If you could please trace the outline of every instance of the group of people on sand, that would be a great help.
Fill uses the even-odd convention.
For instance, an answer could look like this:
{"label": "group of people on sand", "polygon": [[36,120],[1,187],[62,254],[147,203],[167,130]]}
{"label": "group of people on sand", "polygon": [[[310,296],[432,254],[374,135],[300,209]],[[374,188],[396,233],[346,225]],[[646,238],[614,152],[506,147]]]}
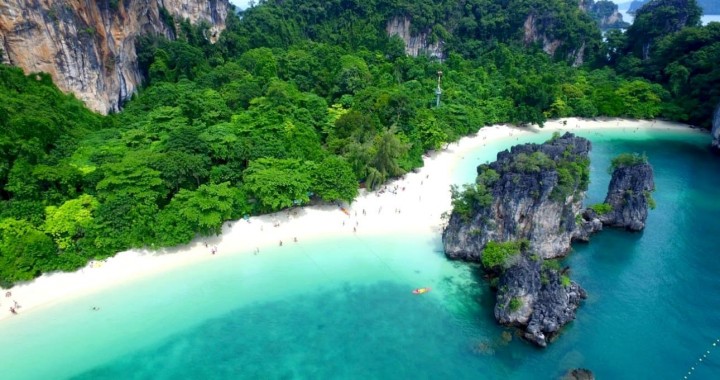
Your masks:
{"label": "group of people on sand", "polygon": [[383,189],[378,190],[377,194],[376,194],[378,197],[386,192],[389,192],[395,195],[397,195],[398,191],[404,191],[406,187],[401,187],[398,185],[394,185],[396,186],[388,187],[387,185],[382,188]]}
{"label": "group of people on sand", "polygon": [[[13,306],[10,307],[9,310],[13,315],[17,315],[18,314],[18,310],[22,307],[21,306],[16,300],[13,300]],[[12,297],[12,293],[9,291],[5,293],[5,297],[8,298]]]}
{"label": "group of people on sand", "polygon": [[[210,250],[211,254],[214,255],[216,254],[218,249],[217,246],[213,246]],[[207,242],[203,242],[205,248],[208,248],[208,244]]]}

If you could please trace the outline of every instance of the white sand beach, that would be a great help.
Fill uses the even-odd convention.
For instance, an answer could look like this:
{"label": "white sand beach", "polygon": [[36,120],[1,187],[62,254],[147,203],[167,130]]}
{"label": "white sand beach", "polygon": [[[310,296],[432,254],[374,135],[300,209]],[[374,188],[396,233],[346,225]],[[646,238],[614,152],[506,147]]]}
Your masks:
{"label": "white sand beach", "polygon": [[[424,167],[387,184],[383,192],[362,192],[355,202],[343,209],[334,205],[310,206],[226,223],[220,236],[199,238],[187,245],[159,251],[133,250],[120,253],[102,262],[94,262],[77,272],[46,274],[33,281],[0,292],[0,320],[7,318],[21,318],[25,313],[41,311],[43,307],[182,266],[186,266],[221,255],[262,254],[263,248],[302,243],[309,240],[331,236],[426,232],[433,231],[440,233],[443,221],[440,216],[451,209],[450,191],[453,169],[466,154],[499,139],[539,132],[539,128],[497,125],[483,128],[476,134],[449,145],[448,148],[425,157]],[[589,129],[601,134],[604,130],[621,129],[633,133],[641,129],[676,129],[691,132],[687,125],[660,121],[613,119],[591,120],[571,118],[546,122],[543,131],[553,130],[570,131]],[[8,309],[16,303],[21,306],[14,316]],[[217,252],[214,256],[210,251],[216,247]]]}

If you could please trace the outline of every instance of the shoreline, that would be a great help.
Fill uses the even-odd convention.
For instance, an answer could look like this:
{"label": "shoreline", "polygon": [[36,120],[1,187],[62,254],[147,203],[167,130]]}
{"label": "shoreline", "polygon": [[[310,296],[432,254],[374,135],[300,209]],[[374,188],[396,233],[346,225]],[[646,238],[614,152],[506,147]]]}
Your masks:
{"label": "shoreline", "polygon": [[[187,245],[153,251],[145,249],[124,251],[100,262],[91,262],[79,271],[45,274],[34,280],[0,292],[0,321],[32,312],[39,312],[49,306],[151,276],[213,258],[212,249],[217,249],[217,255],[246,255],[267,248],[330,237],[412,233],[440,233],[442,226],[441,214],[451,209],[449,188],[453,182],[453,172],[465,155],[486,145],[503,139],[550,131],[611,130],[671,130],[692,133],[705,133],[706,131],[678,123],[656,120],[637,120],[604,118],[595,120],[569,118],[547,121],[544,128],[501,125],[483,127],[476,133],[449,144],[447,148],[424,156],[424,166],[384,185],[385,192],[361,190],[354,202],[343,210],[339,206],[329,205],[307,206],[225,223],[219,236],[197,238]],[[9,310],[16,300],[21,307],[14,316]],[[9,297],[4,294],[8,291],[13,294]]]}

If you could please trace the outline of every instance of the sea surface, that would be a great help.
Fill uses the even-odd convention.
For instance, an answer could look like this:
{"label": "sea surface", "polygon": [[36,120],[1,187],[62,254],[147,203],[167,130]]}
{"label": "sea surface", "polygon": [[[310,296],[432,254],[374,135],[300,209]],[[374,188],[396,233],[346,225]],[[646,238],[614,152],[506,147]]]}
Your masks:
{"label": "sea surface", "polygon": [[[720,158],[708,153],[708,135],[685,132],[628,131],[579,132],[593,141],[591,182],[587,204],[602,202],[609,180],[607,169],[611,157],[621,152],[645,152],[655,169],[657,209],[651,212],[644,233],[609,230],[595,235],[590,243],[577,245],[565,262],[572,267],[571,277],[587,290],[589,297],[578,310],[576,321],[567,326],[558,340],[545,349],[537,349],[493,321],[493,297],[476,266],[444,259],[439,234],[365,237],[348,236],[265,249],[258,255],[219,255],[206,262],[47,307],[0,322],[0,378],[10,380],[43,379],[558,379],[568,368],[589,367],[600,379],[683,379],[720,379],[720,350],[712,346],[720,336]],[[528,136],[507,138],[465,156],[454,172],[457,184],[473,181],[477,164],[493,160],[497,151],[525,141],[542,142],[551,136],[544,132]],[[419,296],[411,294],[412,288],[430,286],[433,291]]]}

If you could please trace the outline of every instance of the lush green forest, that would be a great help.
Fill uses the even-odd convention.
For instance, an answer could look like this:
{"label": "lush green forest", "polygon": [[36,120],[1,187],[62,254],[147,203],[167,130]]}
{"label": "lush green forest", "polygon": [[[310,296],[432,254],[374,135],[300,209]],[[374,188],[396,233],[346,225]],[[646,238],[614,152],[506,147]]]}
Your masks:
{"label": "lush green forest", "polygon": [[[239,15],[228,15],[227,28],[215,45],[205,39],[206,26],[179,22],[176,42],[146,35],[137,42],[139,62],[148,82],[118,114],[103,117],[86,110],[79,101],[58,91],[45,74],[24,76],[19,69],[0,65],[0,261],[0,286],[31,279],[46,271],[79,269],[90,259],[107,257],[121,250],[143,247],[157,248],[189,242],[194,236],[217,234],[225,221],[315,202],[352,201],[361,185],[372,189],[421,165],[423,154],[493,123],[541,124],[548,118],[574,116],[671,117],[680,120],[700,120],[710,105],[703,97],[718,80],[719,24],[657,34],[649,58],[636,56],[632,34],[610,34],[604,45],[594,22],[578,9],[576,0],[482,0],[421,2],[405,0],[280,0],[268,1]],[[388,18],[410,16],[415,30],[445,41],[445,60],[406,57],[402,40],[384,33]],[[523,21],[534,12],[547,34],[564,42],[553,58],[522,38]],[[581,44],[587,45],[585,66],[572,68],[566,54]],[[442,74],[443,104],[435,108],[434,95],[439,70]]]}
{"label": "lush green forest", "polygon": [[[696,0],[705,15],[716,15],[720,14],[720,2],[717,2],[717,0]],[[633,13],[643,5],[650,1],[648,0],[636,0],[638,1],[633,1],[628,10]]]}
{"label": "lush green forest", "polygon": [[655,0],[637,11],[635,21],[625,34],[613,30],[607,34],[610,64],[621,74],[626,77],[642,77],[655,83],[661,84],[672,95],[661,115],[667,118],[709,128],[714,110],[720,102],[720,71],[717,64],[720,60],[720,23],[711,23],[701,27],[700,18],[702,13],[695,0]]}

